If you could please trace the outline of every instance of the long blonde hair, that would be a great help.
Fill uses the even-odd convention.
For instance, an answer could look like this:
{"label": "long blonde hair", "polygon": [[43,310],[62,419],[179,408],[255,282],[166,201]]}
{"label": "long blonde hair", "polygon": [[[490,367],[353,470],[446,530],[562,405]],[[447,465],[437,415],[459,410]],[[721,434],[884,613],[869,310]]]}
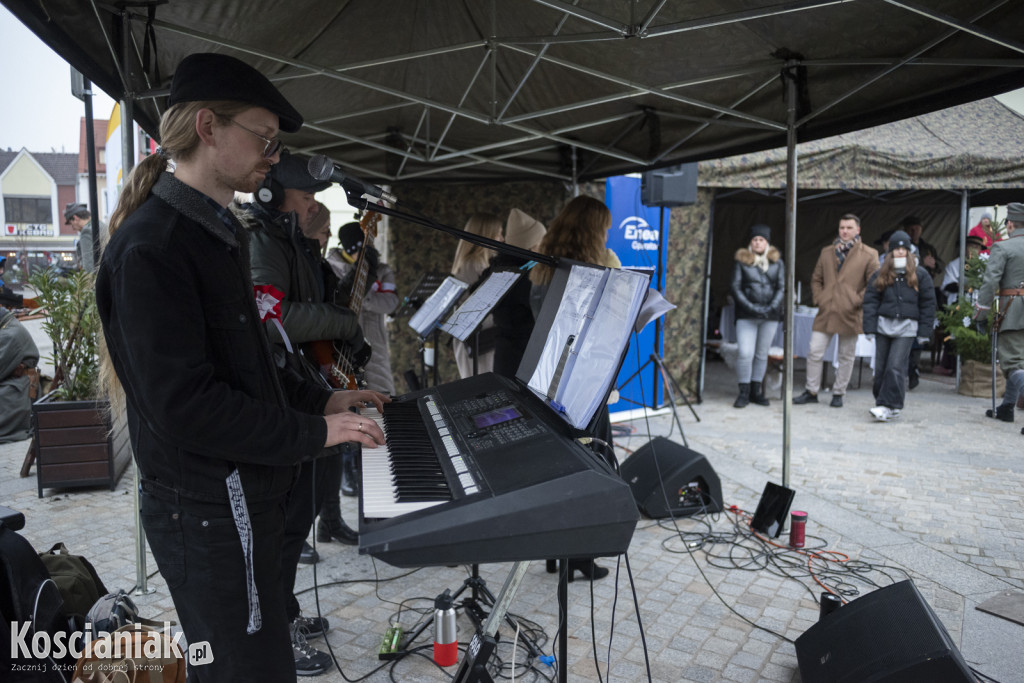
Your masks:
{"label": "long blonde hair", "polygon": [[[230,118],[253,107],[253,105],[234,101],[205,101],[179,103],[169,108],[161,117],[160,128],[161,153],[148,156],[136,165],[126,179],[115,210],[110,219],[106,239],[110,238],[129,215],[138,210],[147,199],[161,174],[168,169],[169,161],[181,162],[190,160],[199,149],[200,139],[196,130],[195,119],[199,110],[205,108],[214,109],[222,116]],[[99,374],[100,391],[108,397],[112,416],[116,416],[123,412],[125,405],[124,390],[115,372],[104,337],[101,330],[99,342],[100,369]]]}
{"label": "long blonde hair", "polygon": [[[546,234],[537,250],[540,253],[600,265],[605,263],[607,233],[611,226],[611,212],[603,202],[582,194],[570,200],[549,226]],[[548,266],[539,264],[530,271],[530,281],[536,285],[546,285],[550,282],[555,270]]]}
{"label": "long blonde hair", "polygon": [[[471,266],[478,273],[483,271],[488,267],[490,258],[494,255],[494,250],[460,239],[451,268],[453,275],[467,266]],[[503,225],[501,219],[489,213],[474,213],[467,221],[463,229],[467,232],[496,240],[501,236]]]}

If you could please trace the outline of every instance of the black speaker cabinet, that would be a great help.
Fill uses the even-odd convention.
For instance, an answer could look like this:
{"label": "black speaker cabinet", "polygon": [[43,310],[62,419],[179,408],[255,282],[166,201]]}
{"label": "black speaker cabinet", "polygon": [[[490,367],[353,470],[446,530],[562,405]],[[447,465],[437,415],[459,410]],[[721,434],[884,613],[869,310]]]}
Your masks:
{"label": "black speaker cabinet", "polygon": [[704,512],[717,512],[722,510],[722,497],[720,480],[704,456],[692,450],[662,437],[656,437],[625,460],[620,466],[620,475],[628,483],[640,511],[648,517],[656,519],[672,516],[679,517]]}
{"label": "black speaker cabinet", "polygon": [[641,201],[645,206],[669,207],[695,204],[697,199],[697,163],[688,163],[646,172],[641,175]]}
{"label": "black speaker cabinet", "polygon": [[942,624],[911,581],[907,580],[874,591],[847,604],[826,615],[796,640],[796,653],[803,683],[972,683],[976,680]]}

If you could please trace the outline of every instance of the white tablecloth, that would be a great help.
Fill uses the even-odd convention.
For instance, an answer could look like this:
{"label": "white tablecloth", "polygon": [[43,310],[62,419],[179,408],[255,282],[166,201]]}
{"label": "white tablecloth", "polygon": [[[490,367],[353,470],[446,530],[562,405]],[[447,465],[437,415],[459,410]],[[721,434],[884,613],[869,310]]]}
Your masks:
{"label": "white tablecloth", "polygon": [[[817,312],[817,308],[807,307],[798,307],[794,312],[794,357],[806,358],[809,348],[813,322]],[[734,313],[734,306],[730,304],[722,308],[720,320],[720,331],[724,342],[735,343],[736,339]],[[861,333],[857,340],[855,356],[861,358],[868,358],[872,369],[874,364],[875,350],[874,339],[870,340]],[[824,360],[837,366],[837,338],[833,336],[825,352]],[[783,347],[784,341],[783,325],[779,325],[775,338],[772,343],[773,347]]]}

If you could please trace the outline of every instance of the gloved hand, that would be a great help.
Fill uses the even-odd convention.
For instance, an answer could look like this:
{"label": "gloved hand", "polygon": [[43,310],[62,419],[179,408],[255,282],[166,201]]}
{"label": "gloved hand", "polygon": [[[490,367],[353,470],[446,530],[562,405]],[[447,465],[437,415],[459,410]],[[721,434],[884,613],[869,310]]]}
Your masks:
{"label": "gloved hand", "polygon": [[864,334],[866,340],[870,342],[874,342],[875,337],[874,333]]}
{"label": "gloved hand", "polygon": [[987,317],[980,317],[975,320],[978,332],[983,335],[988,335],[988,321]]}
{"label": "gloved hand", "polygon": [[929,337],[917,337],[916,341],[919,346],[923,348],[928,346],[930,341]]}

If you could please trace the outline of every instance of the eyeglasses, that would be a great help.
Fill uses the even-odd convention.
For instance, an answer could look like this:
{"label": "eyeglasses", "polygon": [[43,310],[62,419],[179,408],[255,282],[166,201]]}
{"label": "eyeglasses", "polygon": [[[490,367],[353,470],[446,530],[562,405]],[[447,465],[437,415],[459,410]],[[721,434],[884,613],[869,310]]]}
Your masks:
{"label": "eyeglasses", "polygon": [[266,143],[263,153],[263,158],[268,159],[272,157],[281,150],[282,144],[279,138],[269,139],[244,126],[233,119],[228,119],[229,122],[239,127],[262,140]]}

